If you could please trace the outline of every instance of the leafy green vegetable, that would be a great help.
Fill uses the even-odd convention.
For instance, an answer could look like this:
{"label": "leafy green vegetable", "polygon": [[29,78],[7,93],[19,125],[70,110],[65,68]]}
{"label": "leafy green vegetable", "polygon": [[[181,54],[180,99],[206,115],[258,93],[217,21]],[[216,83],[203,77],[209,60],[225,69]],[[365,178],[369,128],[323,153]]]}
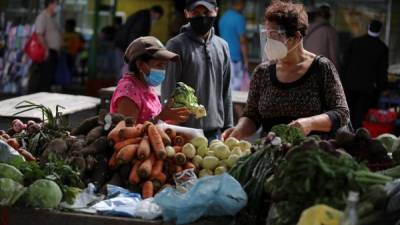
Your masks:
{"label": "leafy green vegetable", "polygon": [[305,136],[301,130],[295,127],[284,124],[280,124],[280,125],[273,126],[271,130],[273,132],[279,137],[282,139],[283,143],[289,143],[295,145],[299,144],[303,141],[305,140]]}
{"label": "leafy green vegetable", "polygon": [[16,136],[20,143],[21,142],[26,149],[36,157],[41,156],[47,143],[56,138],[63,137],[68,135],[67,130],[67,121],[63,119],[62,114],[59,110],[65,108],[57,104],[55,113],[54,115],[51,109],[41,104],[39,105],[29,101],[22,101],[14,107],[21,110],[13,115],[17,115],[29,111],[38,109],[42,111],[42,120],[43,124],[41,128],[38,133],[30,134],[26,132],[22,132]]}
{"label": "leafy green vegetable", "polygon": [[281,154],[279,146],[268,144],[260,144],[255,150],[253,154],[241,157],[234,167],[228,171],[242,186],[248,195],[248,204],[241,214],[238,219],[243,221],[244,224],[258,224],[264,222],[265,224],[265,215],[267,214],[268,206],[265,201],[266,198],[264,190],[264,182],[273,175],[274,170],[281,160]]}
{"label": "leafy green vegetable", "polygon": [[397,137],[395,135],[386,133],[378,136],[377,139],[378,140],[382,143],[385,148],[387,152],[393,152],[394,149],[393,148],[394,143],[397,141]]}
{"label": "leafy green vegetable", "polygon": [[293,150],[277,168],[273,178],[266,185],[266,189],[272,192],[272,196],[279,196],[279,199],[273,199],[278,215],[273,221],[272,225],[287,225],[296,223],[303,210],[316,204],[325,204],[338,209],[343,209],[345,205],[345,197],[350,190],[355,191],[362,192],[371,185],[380,184],[384,184],[392,179],[386,176],[370,172],[364,165],[358,164],[355,160],[341,155],[337,156],[331,152],[326,151],[315,148],[311,149]]}
{"label": "leafy green vegetable", "polygon": [[11,206],[22,196],[26,189],[20,184],[9,178],[0,178],[0,206]]}
{"label": "leafy green vegetable", "polygon": [[25,203],[30,206],[41,208],[53,208],[57,207],[60,203],[62,199],[62,192],[59,186],[54,182],[50,180],[44,179],[39,179],[29,186],[28,190],[27,190],[23,199]]}
{"label": "leafy green vegetable", "polygon": [[23,175],[18,169],[11,165],[3,163],[0,163],[0,178],[8,178],[12,179],[17,182],[22,184],[24,179]]}
{"label": "leafy green vegetable", "polygon": [[31,161],[17,162],[13,164],[16,168],[20,170],[24,176],[24,184],[28,186],[37,180],[42,179],[48,179],[53,181],[57,183],[61,190],[63,194],[63,201],[70,203],[72,203],[75,197],[80,191],[81,188],[84,188],[84,184],[80,178],[80,174],[75,170],[68,165],[62,160],[57,160],[53,157],[50,157],[50,161],[41,167],[37,162]]}
{"label": "leafy green vegetable", "polygon": [[201,118],[206,116],[206,111],[204,106],[198,104],[198,100],[196,96],[195,95],[195,90],[189,86],[181,82],[177,82],[177,87],[174,92],[172,96],[172,97],[174,101],[173,107],[176,108],[183,107],[187,107],[190,111],[191,113],[195,115],[197,119]]}

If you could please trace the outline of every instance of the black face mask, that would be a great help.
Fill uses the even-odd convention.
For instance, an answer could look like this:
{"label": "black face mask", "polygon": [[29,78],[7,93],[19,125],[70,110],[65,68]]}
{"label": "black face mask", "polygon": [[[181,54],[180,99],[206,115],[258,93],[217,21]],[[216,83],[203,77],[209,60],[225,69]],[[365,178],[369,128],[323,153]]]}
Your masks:
{"label": "black face mask", "polygon": [[189,19],[191,26],[196,34],[201,35],[205,35],[212,27],[214,23],[216,17],[206,16],[197,16],[199,17],[194,17]]}

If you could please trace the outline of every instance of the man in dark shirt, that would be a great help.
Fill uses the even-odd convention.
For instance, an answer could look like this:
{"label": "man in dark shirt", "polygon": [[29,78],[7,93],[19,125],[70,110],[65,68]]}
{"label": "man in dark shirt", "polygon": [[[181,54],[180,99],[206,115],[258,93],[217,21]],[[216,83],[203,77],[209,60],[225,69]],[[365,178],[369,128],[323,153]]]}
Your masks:
{"label": "man in dark shirt", "polygon": [[115,43],[118,48],[123,52],[124,52],[128,45],[134,40],[142,36],[149,36],[151,29],[151,25],[162,17],[164,12],[162,6],[156,5],[149,9],[145,9],[138,11],[130,16],[128,18],[126,22],[117,33]]}
{"label": "man in dark shirt", "polygon": [[368,34],[354,39],[351,42],[344,56],[343,75],[342,79],[351,115],[351,118],[354,128],[360,128],[363,120],[370,107],[376,107],[382,90],[386,89],[387,80],[388,58],[388,48],[383,41],[379,39],[382,23],[376,20],[370,22],[368,29]]}

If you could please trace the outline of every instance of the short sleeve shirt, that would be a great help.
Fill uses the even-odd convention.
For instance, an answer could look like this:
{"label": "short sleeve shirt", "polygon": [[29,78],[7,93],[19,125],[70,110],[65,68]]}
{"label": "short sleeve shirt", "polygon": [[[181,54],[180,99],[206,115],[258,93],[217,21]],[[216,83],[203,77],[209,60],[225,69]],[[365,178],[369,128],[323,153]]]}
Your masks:
{"label": "short sleeve shirt", "polygon": [[219,22],[219,26],[220,36],[228,43],[230,51],[231,61],[241,61],[242,57],[240,45],[240,37],[245,34],[246,29],[246,25],[245,18],[238,12],[234,10],[228,10],[221,18]]}
{"label": "short sleeve shirt", "polygon": [[40,13],[36,19],[35,24],[35,32],[39,34],[44,36],[45,42],[49,49],[53,49],[54,50],[59,51],[61,47],[62,39],[61,31],[54,17],[50,16],[46,10],[45,10]]}
{"label": "short sleeve shirt", "polygon": [[120,100],[124,97],[126,97],[136,104],[139,109],[139,115],[137,119],[137,123],[142,123],[154,117],[160,113],[162,109],[162,106],[155,90],[151,87],[145,84],[130,74],[126,74],[120,79],[111,99],[110,110],[111,113],[118,113],[118,104]]}

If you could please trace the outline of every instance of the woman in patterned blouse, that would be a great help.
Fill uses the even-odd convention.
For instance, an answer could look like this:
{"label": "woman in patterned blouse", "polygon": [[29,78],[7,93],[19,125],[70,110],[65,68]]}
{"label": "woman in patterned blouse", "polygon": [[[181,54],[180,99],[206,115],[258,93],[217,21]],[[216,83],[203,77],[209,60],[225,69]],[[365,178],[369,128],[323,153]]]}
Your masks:
{"label": "woman in patterned blouse", "polygon": [[265,18],[265,26],[267,37],[267,43],[264,50],[269,62],[259,65],[254,71],[247,103],[244,113],[236,126],[225,131],[222,138],[235,137],[240,139],[253,135],[261,125],[264,131],[269,131],[273,125],[285,123],[301,129],[306,136],[312,133],[333,133],[339,128],[343,127],[349,123],[349,112],[343,89],[337,71],[332,63],[326,58],[307,51],[303,48],[302,39],[306,33],[308,22],[307,15],[302,5],[285,2],[275,1],[266,9]]}

